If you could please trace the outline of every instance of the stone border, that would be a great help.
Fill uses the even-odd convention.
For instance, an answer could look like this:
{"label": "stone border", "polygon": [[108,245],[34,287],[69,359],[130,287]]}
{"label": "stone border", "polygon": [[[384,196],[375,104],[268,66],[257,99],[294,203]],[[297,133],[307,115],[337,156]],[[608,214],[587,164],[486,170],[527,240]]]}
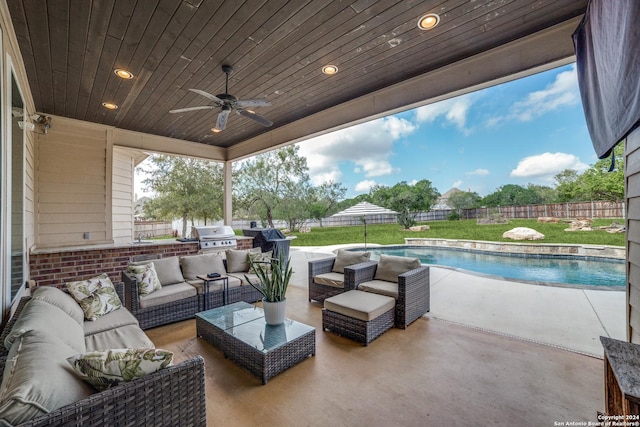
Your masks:
{"label": "stone border", "polygon": [[565,255],[626,260],[626,248],[618,246],[598,245],[549,244],[537,244],[514,242],[497,242],[466,240],[440,239],[434,238],[405,238],[405,244],[410,246],[443,247],[502,253],[534,254],[543,255]]}

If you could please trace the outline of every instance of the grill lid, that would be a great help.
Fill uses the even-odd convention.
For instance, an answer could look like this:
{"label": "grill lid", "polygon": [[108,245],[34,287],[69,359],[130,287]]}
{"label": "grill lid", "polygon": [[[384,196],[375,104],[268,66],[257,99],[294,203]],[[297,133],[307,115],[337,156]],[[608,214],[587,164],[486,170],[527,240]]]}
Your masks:
{"label": "grill lid", "polygon": [[200,240],[208,240],[231,239],[235,239],[235,234],[231,226],[192,226],[192,237],[196,238]]}

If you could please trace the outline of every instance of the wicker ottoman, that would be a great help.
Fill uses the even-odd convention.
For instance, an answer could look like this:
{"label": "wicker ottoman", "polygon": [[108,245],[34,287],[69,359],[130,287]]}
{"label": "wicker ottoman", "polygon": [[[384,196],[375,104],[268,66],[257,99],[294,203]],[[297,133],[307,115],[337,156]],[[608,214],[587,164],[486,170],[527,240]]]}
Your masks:
{"label": "wicker ottoman", "polygon": [[322,312],[323,330],[330,330],[336,333],[367,345],[394,325],[394,318],[395,298],[362,291],[352,290],[347,292],[325,299]]}

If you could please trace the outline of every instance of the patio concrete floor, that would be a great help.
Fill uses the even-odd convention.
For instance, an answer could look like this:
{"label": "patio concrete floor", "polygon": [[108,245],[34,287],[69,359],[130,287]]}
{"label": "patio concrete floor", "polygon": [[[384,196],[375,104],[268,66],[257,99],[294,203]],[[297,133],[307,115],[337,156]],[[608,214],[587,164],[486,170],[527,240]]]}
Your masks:
{"label": "patio concrete floor", "polygon": [[190,320],[145,331],[158,347],[174,351],[176,362],[200,354],[205,358],[208,425],[236,426],[259,425],[406,426],[534,425],[551,426],[556,422],[596,421],[596,412],[604,409],[603,386],[603,361],[596,356],[603,354],[597,337],[604,335],[624,339],[624,292],[606,291],[589,291],[524,284],[467,274],[443,268],[431,268],[431,312],[404,330],[391,329],[366,347],[321,329],[321,304],[307,301],[307,260],[330,256],[332,248],[294,248],[290,250],[295,273],[288,292],[287,317],[314,326],[316,330],[316,355],[273,378],[266,385],[224,357],[220,351],[195,336],[195,320]]}

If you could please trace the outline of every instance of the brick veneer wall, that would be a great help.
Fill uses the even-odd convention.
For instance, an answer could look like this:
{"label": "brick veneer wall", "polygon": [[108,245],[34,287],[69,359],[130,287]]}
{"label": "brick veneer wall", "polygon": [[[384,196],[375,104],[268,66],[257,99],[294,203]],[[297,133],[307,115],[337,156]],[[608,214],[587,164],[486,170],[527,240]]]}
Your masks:
{"label": "brick veneer wall", "polygon": [[[173,256],[193,255],[199,253],[199,246],[197,242],[177,243],[147,244],[139,246],[111,248],[88,250],[72,250],[66,251],[62,250],[54,253],[32,253],[29,258],[30,272],[30,280],[36,281],[36,286],[50,285],[61,287],[68,281],[83,280],[90,278],[102,273],[107,273],[113,282],[121,282],[120,274],[136,256],[148,254],[162,254],[162,258]],[[237,249],[249,249],[253,247],[253,238],[239,238],[237,242]]]}

